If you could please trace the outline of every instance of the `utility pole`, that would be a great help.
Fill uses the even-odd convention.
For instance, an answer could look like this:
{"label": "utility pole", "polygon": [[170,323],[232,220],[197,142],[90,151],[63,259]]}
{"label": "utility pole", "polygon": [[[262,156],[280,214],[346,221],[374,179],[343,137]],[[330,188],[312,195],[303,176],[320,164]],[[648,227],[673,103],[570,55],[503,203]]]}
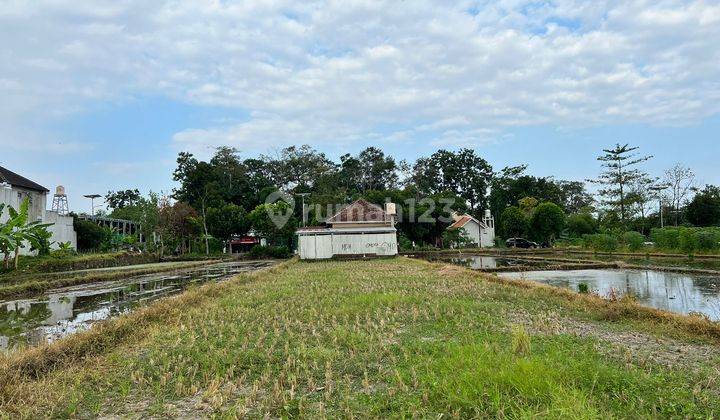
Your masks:
{"label": "utility pole", "polygon": [[302,217],[303,227],[307,226],[306,225],[306,221],[305,202],[304,203],[305,196],[310,196],[310,193],[297,193],[294,195],[300,196],[302,200]]}
{"label": "utility pole", "polygon": [[662,195],[662,191],[666,190],[666,189],[670,188],[670,185],[664,184],[660,184],[662,185],[656,185],[649,188],[651,190],[656,192],[658,196],[659,204],[660,227],[664,229],[663,207]]}

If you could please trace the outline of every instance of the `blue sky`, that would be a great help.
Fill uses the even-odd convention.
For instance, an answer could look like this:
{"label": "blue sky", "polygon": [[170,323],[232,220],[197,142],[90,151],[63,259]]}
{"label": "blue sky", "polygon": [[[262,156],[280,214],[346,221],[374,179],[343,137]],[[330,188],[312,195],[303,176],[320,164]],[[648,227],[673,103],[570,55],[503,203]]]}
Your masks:
{"label": "blue sky", "polygon": [[527,163],[532,174],[568,179],[587,179],[599,173],[597,153],[617,142],[630,143],[655,156],[644,168],[656,177],[676,162],[694,168],[699,182],[720,184],[720,173],[715,167],[720,119],[720,7],[716,2],[604,2],[600,1],[418,2],[224,2],[207,0],[181,3],[147,2],[9,2],[0,9],[0,140],[0,164],[50,187],[62,183],[69,190],[71,208],[82,210],[89,206],[81,195],[114,189],[171,190],[175,155],[185,149],[205,158],[219,145],[235,146],[248,158],[294,144],[310,144],[334,157],[372,145],[408,161],[442,148],[471,147],[497,167]]}

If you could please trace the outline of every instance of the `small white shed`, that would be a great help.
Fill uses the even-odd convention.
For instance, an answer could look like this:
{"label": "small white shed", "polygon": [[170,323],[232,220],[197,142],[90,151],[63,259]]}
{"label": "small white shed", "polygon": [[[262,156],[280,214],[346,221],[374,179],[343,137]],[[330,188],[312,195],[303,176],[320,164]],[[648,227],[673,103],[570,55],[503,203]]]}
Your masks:
{"label": "small white shed", "polygon": [[301,259],[327,259],[337,256],[392,256],[398,253],[396,230],[394,226],[394,217],[380,207],[359,199],[326,221],[327,226],[302,228],[297,230],[298,240],[298,252]]}

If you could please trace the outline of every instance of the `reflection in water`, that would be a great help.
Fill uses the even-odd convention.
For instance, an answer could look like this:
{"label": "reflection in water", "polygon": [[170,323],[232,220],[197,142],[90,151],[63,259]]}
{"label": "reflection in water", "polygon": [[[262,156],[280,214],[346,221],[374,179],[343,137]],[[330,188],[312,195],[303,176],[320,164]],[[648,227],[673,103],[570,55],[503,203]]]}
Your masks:
{"label": "reflection in water", "polygon": [[446,261],[451,263],[468,267],[472,269],[490,269],[502,267],[538,265],[542,265],[537,262],[528,260],[527,261],[523,261],[511,258],[501,258],[492,256],[480,255],[462,255],[464,256],[449,258],[438,258],[437,261]]}
{"label": "reflection in water", "polygon": [[707,315],[713,320],[720,320],[720,277],[707,275],[685,274],[647,270],[602,270],[544,271],[501,273],[500,276],[511,278],[532,280],[577,291],[580,283],[588,284],[590,290],[606,297],[612,290],[621,295],[633,295],[640,304],[679,313],[701,312]]}
{"label": "reflection in water", "polygon": [[92,323],[128,312],[146,303],[164,296],[180,293],[190,285],[226,279],[240,272],[251,271],[270,266],[273,262],[234,262],[214,264],[204,267],[165,273],[132,277],[124,280],[89,284],[53,290],[39,298],[8,301],[0,301],[0,349],[11,349],[51,341],[89,328]]}

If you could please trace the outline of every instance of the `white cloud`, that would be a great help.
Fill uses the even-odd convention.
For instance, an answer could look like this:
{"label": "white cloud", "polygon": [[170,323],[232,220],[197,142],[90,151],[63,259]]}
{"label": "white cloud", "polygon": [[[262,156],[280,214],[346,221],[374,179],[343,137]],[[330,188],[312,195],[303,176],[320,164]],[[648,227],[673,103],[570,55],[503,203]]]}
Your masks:
{"label": "white cloud", "polygon": [[199,150],[226,143],[256,148],[303,142],[327,144],[355,141],[412,141],[412,136],[424,130],[439,143],[466,144],[497,140],[508,126],[550,124],[563,127],[636,122],[661,125],[691,123],[720,112],[720,5],[712,2],[650,1],[618,2],[563,0],[552,2],[499,1],[495,3],[466,1],[453,5],[424,1],[230,2],[207,0],[191,2],[9,2],[0,12],[0,97],[0,123],[21,127],[28,124],[28,115],[59,119],[98,100],[113,101],[135,95],[160,95],[191,104],[237,108],[249,112],[249,121],[215,127],[190,127],[174,136],[175,147]]}

